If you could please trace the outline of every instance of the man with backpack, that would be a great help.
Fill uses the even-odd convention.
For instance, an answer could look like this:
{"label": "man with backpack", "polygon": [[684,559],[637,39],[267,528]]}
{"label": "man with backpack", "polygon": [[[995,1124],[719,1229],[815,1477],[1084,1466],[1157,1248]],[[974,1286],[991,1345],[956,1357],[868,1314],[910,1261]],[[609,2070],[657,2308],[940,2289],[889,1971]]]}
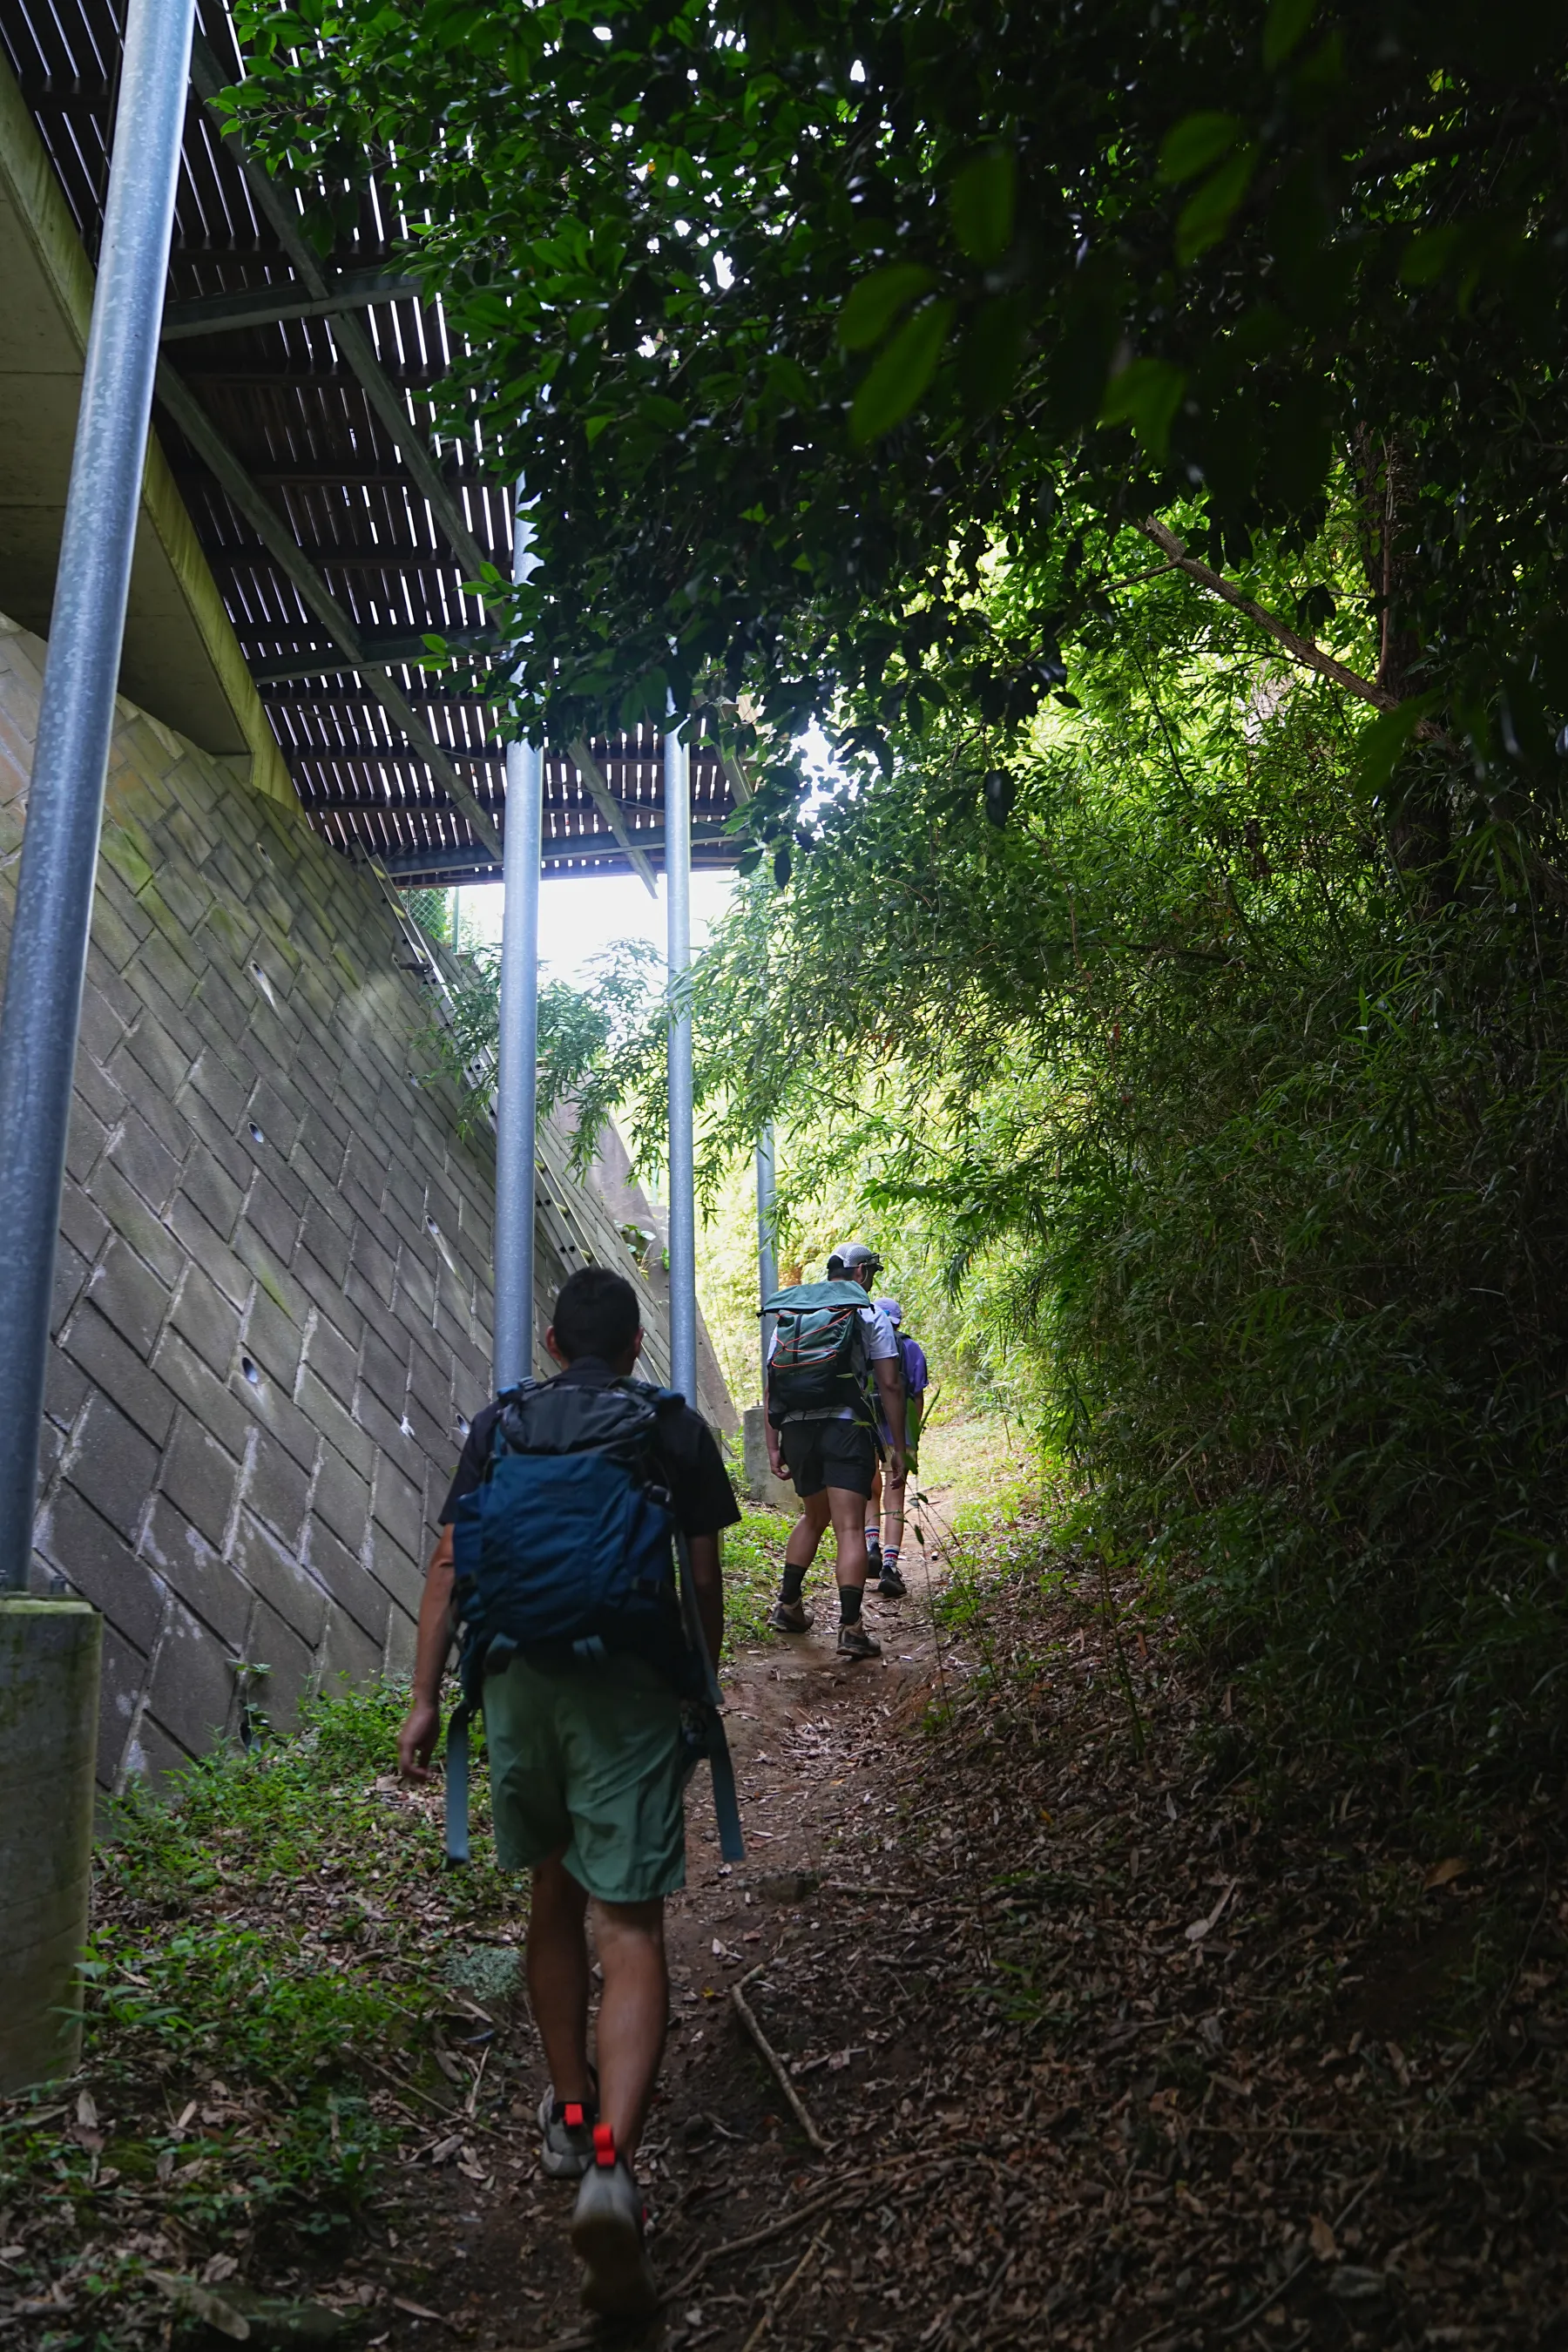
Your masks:
{"label": "man with backpack", "polygon": [[882,1263],[867,1244],[853,1241],[837,1247],[827,1260],[827,1282],[783,1289],[763,1305],[776,1321],[768,1363],[767,1437],[773,1472],[792,1480],[804,1508],[787,1540],[781,1591],[768,1622],[777,1632],[805,1633],[812,1622],[801,1600],[805,1577],[830,1523],[835,1536],[840,1616],[837,1650],[852,1661],[880,1656],[880,1646],[864,1627],[860,1612],[868,1564],[863,1524],[879,1460],[878,1413],[889,1433],[886,1449],[890,1470],[902,1474],[904,1402],[898,1348],[891,1326],[864,1297]]}
{"label": "man with backpack", "polygon": [[[874,1302],[893,1330],[900,1353],[906,1402],[903,1473],[896,1475],[889,1464],[885,1477],[879,1463],[868,1504],[866,1528],[868,1575],[877,1576],[879,1595],[890,1599],[905,1598],[907,1588],[900,1569],[908,1472],[915,1467],[930,1374],[926,1357],[919,1343],[902,1331],[902,1306],[897,1298],[880,1297]],[[884,1417],[881,1433],[885,1444],[889,1433]]]}
{"label": "man with backpack", "polygon": [[[465,1724],[482,1690],[497,1854],[502,1867],[533,1873],[526,1962],[531,2004],[552,2077],[539,2112],[545,2173],[579,2181],[571,2240],[585,2265],[584,2304],[608,2317],[644,2317],[658,2306],[633,2163],[662,2056],[668,2001],[663,1900],[685,1883],[684,1785],[695,1758],[694,1727],[710,1712],[704,1738],[715,1738],[716,1663],[723,1627],[719,1534],[742,1516],[710,1431],[682,1400],[631,1379],[643,1340],[636,1292],[614,1271],[590,1265],[573,1275],[561,1290],[545,1345],[563,1371],[550,1383],[523,1382],[475,1418],[447,1500],[421,1604],[411,1706],[397,1742],[404,1773],[425,1780],[440,1728],[440,1694],[455,1611],[463,1626],[464,1706],[455,1714],[447,1742],[448,1851],[466,1855],[466,1821],[452,1832],[454,1788],[466,1797]],[[590,1971],[584,1924],[590,1906],[602,1979],[595,2074],[586,2053]],[[672,1534],[689,1574],[677,1586],[670,1559]],[[720,1799],[721,1731],[709,1747]]]}

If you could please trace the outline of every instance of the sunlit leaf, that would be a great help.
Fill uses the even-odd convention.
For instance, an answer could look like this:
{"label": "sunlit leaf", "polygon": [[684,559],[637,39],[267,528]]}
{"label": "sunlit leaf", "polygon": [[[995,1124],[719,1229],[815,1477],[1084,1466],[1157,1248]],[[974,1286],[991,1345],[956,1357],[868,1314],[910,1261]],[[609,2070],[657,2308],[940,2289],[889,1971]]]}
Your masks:
{"label": "sunlit leaf", "polygon": [[1222,238],[1249,187],[1257,166],[1258,150],[1250,143],[1237,152],[1202,186],[1184,208],[1175,226],[1175,250],[1178,262],[1184,267]]}
{"label": "sunlit leaf", "polygon": [[897,263],[876,272],[854,285],[841,310],[837,331],[839,342],[849,351],[868,349],[882,338],[900,311],[935,283],[933,271],[915,263]]}
{"label": "sunlit leaf", "polygon": [[1016,163],[1012,149],[995,148],[972,160],[955,177],[949,199],[954,236],[962,250],[972,259],[984,266],[1001,259],[1012,241],[1016,205]]}
{"label": "sunlit leaf", "polygon": [[1271,72],[1289,58],[1308,30],[1315,10],[1316,0],[1270,0],[1263,31],[1262,50],[1264,66]]}
{"label": "sunlit leaf", "polygon": [[1230,152],[1245,129],[1239,118],[1230,113],[1211,110],[1194,113],[1176,125],[1167,136],[1162,147],[1158,176],[1166,184],[1178,184],[1196,176]]}
{"label": "sunlit leaf", "polygon": [[929,384],[946,341],[955,307],[949,299],[927,304],[904,324],[878,359],[856,393],[849,422],[850,438],[858,446],[864,446],[886,434],[910,413]]}
{"label": "sunlit leaf", "polygon": [[1130,424],[1142,446],[1158,462],[1163,463],[1168,452],[1170,431],[1187,383],[1187,373],[1173,363],[1152,358],[1136,359],[1113,377],[1108,388],[1100,419],[1102,425]]}
{"label": "sunlit leaf", "polygon": [[1448,224],[1417,232],[1410,238],[1399,265],[1399,278],[1404,284],[1418,287],[1430,284],[1440,278],[1450,263],[1461,241],[1463,232],[1458,225]]}
{"label": "sunlit leaf", "polygon": [[1005,827],[1009,814],[1016,800],[1017,789],[1016,780],[1005,770],[994,770],[985,774],[983,784],[983,806],[988,821],[998,829]]}
{"label": "sunlit leaf", "polygon": [[1356,747],[1356,768],[1363,789],[1371,796],[1384,791],[1421,719],[1432,709],[1436,698],[1429,694],[1408,698],[1393,710],[1382,713],[1363,730]]}

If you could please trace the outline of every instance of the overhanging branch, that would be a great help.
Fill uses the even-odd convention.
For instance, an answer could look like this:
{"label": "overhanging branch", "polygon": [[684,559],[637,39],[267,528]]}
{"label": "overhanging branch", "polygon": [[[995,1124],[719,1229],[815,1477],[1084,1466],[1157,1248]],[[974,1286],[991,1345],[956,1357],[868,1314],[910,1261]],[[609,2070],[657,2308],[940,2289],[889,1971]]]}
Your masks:
{"label": "overhanging branch", "polygon": [[[1400,698],[1349,668],[1309,638],[1301,635],[1209,566],[1189,554],[1181,540],[1156,518],[1143,518],[1133,526],[1166,555],[1173,566],[1189,575],[1212,594],[1245,614],[1265,631],[1300,663],[1384,713],[1398,709]],[[1429,719],[1417,720],[1414,731],[1422,740],[1442,740],[1442,730]]]}

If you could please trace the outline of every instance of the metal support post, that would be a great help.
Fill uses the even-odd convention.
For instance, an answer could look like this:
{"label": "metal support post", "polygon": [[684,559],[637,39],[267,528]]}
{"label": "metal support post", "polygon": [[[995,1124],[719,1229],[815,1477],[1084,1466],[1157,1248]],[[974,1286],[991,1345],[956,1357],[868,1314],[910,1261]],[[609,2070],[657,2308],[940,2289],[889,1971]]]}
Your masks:
{"label": "metal support post", "polygon": [[[539,920],[542,835],[542,754],[536,746],[514,741],[507,745],[503,880],[503,926],[500,990],[497,1106],[497,1207],[494,1270],[493,1379],[498,1393],[533,1374]],[[514,537],[514,581],[523,581],[535,567],[531,529],[522,510],[523,485],[519,483]]]}
{"label": "metal support post", "polygon": [[101,814],[135,528],[143,472],[189,74],[193,0],[130,0],[104,228],[53,607],[0,1033],[0,1587],[25,1590],[28,1573],[58,1223]]}
{"label": "metal support post", "polygon": [[672,1386],[694,1407],[697,1402],[697,1316],[695,1266],[694,1139],[692,1030],[686,987],[690,960],[690,845],[689,752],[674,724],[664,737],[665,862],[668,928],[667,972],[670,1011],[668,1047],[668,1244]]}
{"label": "metal support post", "polygon": [[[774,1222],[776,1168],[773,1129],[771,1121],[763,1129],[756,1147],[757,1240],[760,1303],[767,1300],[779,1288]],[[766,1367],[775,1318],[764,1313],[761,1322],[762,1393],[766,1395]]]}
{"label": "metal support post", "polygon": [[83,1983],[79,1968],[89,1910],[102,1620],[86,1601],[0,1594],[0,1787],[5,1791],[0,1845],[0,2099],[73,2072],[79,2060]]}
{"label": "metal support post", "polygon": [[101,1620],[85,1601],[26,1599],[58,1227],[100,824],[136,522],[142,482],[188,82],[194,0],[130,0],[107,205],[58,563],[0,1030],[0,2095],[70,2072],[79,2050],[79,1956],[86,1932]]}

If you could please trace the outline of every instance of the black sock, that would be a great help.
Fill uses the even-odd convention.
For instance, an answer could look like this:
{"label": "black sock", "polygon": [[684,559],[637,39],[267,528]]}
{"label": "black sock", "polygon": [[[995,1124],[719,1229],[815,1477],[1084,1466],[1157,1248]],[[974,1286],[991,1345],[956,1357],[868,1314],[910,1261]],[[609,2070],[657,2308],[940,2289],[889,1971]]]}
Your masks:
{"label": "black sock", "polygon": [[848,1626],[858,1624],[861,1620],[862,1588],[858,1586],[845,1587],[841,1585],[838,1589],[841,1625]]}
{"label": "black sock", "polygon": [[806,1569],[786,1561],[784,1566],[780,1593],[780,1600],[786,1604],[798,1603],[801,1598]]}

